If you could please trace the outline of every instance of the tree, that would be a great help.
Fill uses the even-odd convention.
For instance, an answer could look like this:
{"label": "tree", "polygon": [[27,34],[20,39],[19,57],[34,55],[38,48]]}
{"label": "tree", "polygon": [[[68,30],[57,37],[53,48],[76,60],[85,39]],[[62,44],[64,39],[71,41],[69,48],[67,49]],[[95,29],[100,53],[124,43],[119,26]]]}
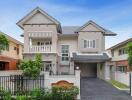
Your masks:
{"label": "tree", "polygon": [[128,42],[126,49],[128,56],[128,60],[130,72],[130,93],[132,97],[131,90],[131,83],[132,85],[131,80],[132,76],[131,78],[132,65],[132,42],[130,42],[129,44]]}
{"label": "tree", "polygon": [[131,42],[127,44],[127,48],[126,48],[128,55],[128,61],[130,69],[131,72],[132,70],[132,42]]}
{"label": "tree", "polygon": [[6,50],[9,46],[9,42],[7,38],[3,35],[0,35],[0,52],[1,54],[2,50]]}
{"label": "tree", "polygon": [[35,57],[35,61],[31,60],[24,60],[20,62],[20,66],[19,66],[22,71],[23,69],[23,74],[26,76],[35,77],[39,76],[41,71],[42,65],[42,58],[40,54],[37,54]]}

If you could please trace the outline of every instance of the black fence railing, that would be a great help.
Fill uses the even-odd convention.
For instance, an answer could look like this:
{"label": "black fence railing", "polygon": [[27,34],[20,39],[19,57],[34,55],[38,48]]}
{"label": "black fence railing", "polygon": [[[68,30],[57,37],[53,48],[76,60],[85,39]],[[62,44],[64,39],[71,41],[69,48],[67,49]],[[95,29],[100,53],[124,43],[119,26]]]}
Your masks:
{"label": "black fence railing", "polygon": [[12,95],[22,94],[27,95],[31,92],[30,91],[34,90],[35,89],[42,88],[40,89],[44,88],[44,75],[42,75],[36,78],[28,77],[20,75],[14,75],[12,76],[0,76],[0,87],[1,89],[6,91],[10,91]]}

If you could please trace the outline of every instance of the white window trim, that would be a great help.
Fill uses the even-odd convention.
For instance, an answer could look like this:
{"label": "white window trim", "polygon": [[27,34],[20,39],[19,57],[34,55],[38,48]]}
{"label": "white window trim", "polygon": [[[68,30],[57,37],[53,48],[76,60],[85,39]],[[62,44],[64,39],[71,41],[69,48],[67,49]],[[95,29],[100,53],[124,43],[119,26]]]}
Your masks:
{"label": "white window trim", "polygon": [[[93,40],[85,40],[83,41],[83,46],[84,48],[96,48],[96,40],[93,39]],[[93,45],[93,41],[95,41],[95,44]],[[85,44],[85,42],[87,43]],[[95,46],[94,46],[95,45]]]}
{"label": "white window trim", "polygon": [[[69,57],[70,55],[70,53],[69,52],[67,53],[62,53],[62,46],[68,46],[68,51],[69,51],[70,45],[66,44],[61,44],[60,49],[61,47],[61,61],[63,62],[69,62],[69,60],[67,61],[63,61],[62,58],[63,57]],[[68,56],[62,56],[62,54],[68,54]]]}

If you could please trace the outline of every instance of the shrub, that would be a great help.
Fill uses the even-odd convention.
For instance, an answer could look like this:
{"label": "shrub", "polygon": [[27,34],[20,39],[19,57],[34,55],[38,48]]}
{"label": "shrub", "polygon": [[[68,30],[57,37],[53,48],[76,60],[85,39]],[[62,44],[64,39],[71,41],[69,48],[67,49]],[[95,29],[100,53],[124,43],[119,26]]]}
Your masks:
{"label": "shrub", "polygon": [[7,91],[2,88],[0,88],[0,95],[3,100],[12,100],[11,93],[10,91]]}
{"label": "shrub", "polygon": [[42,66],[42,58],[40,54],[37,54],[35,57],[35,61],[29,60],[25,60],[21,61],[20,66],[19,66],[22,71],[23,69],[23,73],[25,76],[34,77],[35,78],[40,75],[41,70]]}
{"label": "shrub", "polygon": [[0,55],[3,49],[4,50],[5,50],[9,48],[9,42],[5,35],[1,35],[1,31],[0,33]]}
{"label": "shrub", "polygon": [[79,89],[78,88],[74,86],[68,87],[62,87],[56,86],[52,88],[52,92],[53,98],[55,100],[74,100],[79,92]]}
{"label": "shrub", "polygon": [[29,100],[30,98],[26,96],[21,95],[23,96],[19,95],[21,96],[16,96],[16,100]]}
{"label": "shrub", "polygon": [[41,89],[36,89],[31,92],[31,100],[75,100],[76,97],[79,92],[78,88],[74,86],[70,87],[60,87],[56,86],[58,87],[53,87],[51,91],[49,90],[45,91],[47,90]]}
{"label": "shrub", "polygon": [[31,99],[34,100],[43,100],[44,90],[40,89],[33,89],[35,90],[31,91]]}
{"label": "shrub", "polygon": [[[74,86],[68,87],[63,87],[55,86],[54,88],[53,86],[51,90],[41,89],[37,88],[37,89],[32,90],[28,96],[24,95],[22,95],[18,93],[15,100],[70,100],[75,100],[78,93],[79,93],[79,89],[78,88]],[[11,94],[12,93],[1,90],[2,100],[14,100],[14,99],[11,98]]]}

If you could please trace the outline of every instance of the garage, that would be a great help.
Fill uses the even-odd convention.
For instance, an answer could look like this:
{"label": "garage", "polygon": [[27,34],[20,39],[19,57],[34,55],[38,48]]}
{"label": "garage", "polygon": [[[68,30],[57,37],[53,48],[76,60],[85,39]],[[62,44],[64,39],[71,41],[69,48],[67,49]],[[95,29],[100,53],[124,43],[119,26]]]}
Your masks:
{"label": "garage", "polygon": [[81,77],[97,77],[97,63],[103,63],[110,60],[110,57],[106,54],[108,53],[96,54],[87,54],[73,53],[73,55],[71,59],[74,63],[74,65],[76,70],[76,66],[77,68],[78,66],[81,71]]}
{"label": "garage", "polygon": [[81,72],[81,77],[97,77],[97,64],[95,63],[80,63],[76,64],[79,68]]}

